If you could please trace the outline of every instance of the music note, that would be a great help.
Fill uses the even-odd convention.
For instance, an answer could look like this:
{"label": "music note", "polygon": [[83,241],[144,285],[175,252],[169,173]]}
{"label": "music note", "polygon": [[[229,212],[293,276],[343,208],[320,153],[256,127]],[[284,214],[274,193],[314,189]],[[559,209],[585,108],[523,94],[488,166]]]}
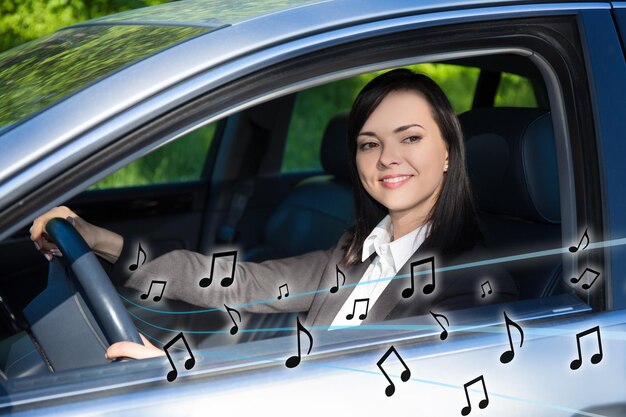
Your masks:
{"label": "music note", "polygon": [[339,276],[340,274],[343,278],[343,281],[342,286],[346,284],[345,283],[346,278],[344,273],[339,269],[338,265],[336,265],[336,271],[337,285],[332,287],[331,286],[330,293],[335,293],[338,291],[339,287]]}
{"label": "music note", "polygon": [[209,286],[212,282],[216,258],[224,257],[233,256],[232,270],[230,276],[224,277],[220,283],[222,287],[229,287],[234,281],[237,257],[237,251],[235,250],[233,251],[229,251],[217,253],[213,254],[212,259],[210,273],[209,277],[202,278],[199,283],[200,287],[205,288]]}
{"label": "music note", "polygon": [[580,341],[581,338],[596,332],[598,342],[599,352],[595,354],[591,357],[591,363],[596,364],[600,362],[603,357],[603,353],[599,326],[596,326],[585,331],[581,332],[576,335],[577,342],[578,358],[573,360],[570,365],[570,367],[573,371],[581,367],[582,361],[582,357]]}
{"label": "music note", "polygon": [[282,290],[283,287],[285,287],[285,293],[284,297],[288,297],[289,295],[289,291],[287,283],[285,283],[279,287],[279,296],[276,298],[279,300],[283,297]]}
{"label": "music note", "polygon": [[432,315],[443,330],[440,336],[441,341],[442,340],[446,340],[448,336],[448,332],[441,323],[438,318],[439,317],[443,318],[446,322],[448,327],[450,325],[448,320],[447,317],[441,314],[434,313],[431,311],[428,312]]}
{"label": "music note", "polygon": [[435,288],[435,270],[434,257],[435,256],[416,261],[410,264],[411,274],[411,283],[409,288],[405,288],[402,292],[402,297],[407,298],[411,297],[414,293],[414,279],[415,273],[414,269],[415,267],[429,263],[431,264],[431,270],[432,282],[427,284],[423,288],[423,293],[427,295],[433,292]]}
{"label": "music note", "polygon": [[169,352],[169,350],[174,343],[181,339],[183,342],[189,354],[190,358],[185,361],[185,368],[188,370],[192,369],[195,365],[195,359],[193,354],[182,332],[181,332],[164,346],[164,350],[171,365],[173,369],[167,375],[167,380],[170,382],[174,381],[177,378],[178,372]]}
{"label": "music note", "polygon": [[141,264],[142,265],[144,264],[147,258],[146,252],[145,252],[142,247],[140,242],[138,250],[136,263],[133,264],[129,266],[129,271],[134,271],[140,266],[139,263],[140,254],[144,254],[143,261]]}
{"label": "music note", "polygon": [[486,298],[484,297],[486,296],[484,287],[486,284],[489,288],[487,294],[492,294],[492,288],[489,282],[489,281],[484,282],[486,283],[481,284],[481,288],[483,292],[481,296],[481,298]]}
{"label": "music note", "polygon": [[486,408],[489,404],[489,400],[484,379],[483,375],[482,375],[467,383],[464,386],[465,393],[468,405],[462,409],[461,414],[464,416],[468,415],[471,411],[472,407],[469,398],[468,387],[481,380],[485,396],[485,398],[479,402],[479,408],[482,409]]}
{"label": "music note", "polygon": [[238,310],[231,308],[224,304],[224,306],[234,324],[234,325],[230,330],[230,335],[234,335],[238,332],[239,328],[234,319],[231,313],[231,312],[235,312],[238,315],[240,324],[242,320],[241,316]]}
{"label": "music note", "polygon": [[361,299],[357,299],[354,301],[353,312],[348,314],[347,313],[346,319],[351,321],[354,317],[357,303],[361,302],[365,302],[366,303],[365,312],[359,315],[359,319],[362,320],[366,319],[367,317],[369,305],[369,298],[365,298]]}
{"label": "music note", "polygon": [[578,251],[584,239],[585,240],[586,238],[586,243],[582,250],[586,249],[589,243],[589,238],[588,234],[587,229],[586,229],[578,245],[579,246],[571,246],[569,247],[569,251],[572,253],[574,253]]}
{"label": "music note", "polygon": [[297,344],[298,354],[290,357],[285,362],[286,367],[291,368],[298,366],[301,361],[301,351],[300,336],[300,332],[304,332],[308,336],[310,344],[308,349],[307,356],[309,354],[312,348],[313,342],[313,338],[311,334],[307,329],[303,327],[299,320],[299,317],[297,317]]}
{"label": "music note", "polygon": [[382,366],[385,361],[390,355],[391,353],[395,354],[404,367],[405,369],[401,374],[401,380],[404,382],[408,381],[411,375],[411,373],[409,369],[393,345],[392,345],[377,363],[377,365],[389,383],[385,390],[385,394],[390,397],[394,394],[395,390],[395,386],[393,382]]}
{"label": "music note", "polygon": [[587,272],[588,272],[594,275],[594,277],[591,283],[583,283],[582,288],[586,290],[590,289],[592,285],[593,285],[600,274],[601,273],[590,268],[585,268],[585,269],[581,275],[577,278],[575,277],[570,279],[571,282],[575,284],[579,282]]}
{"label": "music note", "polygon": [[504,312],[504,316],[510,345],[510,350],[506,351],[501,355],[500,359],[501,363],[505,364],[511,362],[515,354],[511,335],[510,326],[515,327],[520,333],[520,348],[522,347],[524,339],[524,333],[521,327],[507,316],[506,312]]}
{"label": "music note", "polygon": [[154,284],[158,285],[162,285],[162,289],[160,294],[155,296],[154,296],[153,300],[156,302],[160,301],[163,295],[167,282],[163,281],[153,280],[150,284],[149,289],[146,293],[141,295],[140,298],[144,300],[148,298],[152,288]]}

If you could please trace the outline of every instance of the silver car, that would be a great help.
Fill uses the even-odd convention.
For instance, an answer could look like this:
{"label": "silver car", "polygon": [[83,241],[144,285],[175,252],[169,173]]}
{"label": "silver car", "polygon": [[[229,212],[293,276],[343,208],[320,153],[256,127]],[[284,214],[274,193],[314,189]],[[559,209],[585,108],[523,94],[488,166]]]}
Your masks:
{"label": "silver car", "polygon": [[[0,311],[0,411],[12,415],[337,415],[622,416],[626,414],[626,255],[625,91],[626,3],[618,2],[343,0],[199,1],[185,0],[84,22],[0,54]],[[137,292],[111,285],[96,260],[77,268],[71,251],[83,252],[70,230],[61,225],[57,236],[68,244],[65,260],[48,262],[34,249],[27,230],[35,216],[63,203],[85,218],[133,238],[138,249],[131,270],[167,251],[183,248],[208,254],[236,249],[240,259],[259,261],[294,255],[333,245],[353,221],[352,197],[338,143],[345,133],[345,112],[358,88],[379,71],[405,66],[433,75],[450,97],[463,125],[470,174],[485,243],[493,256],[479,263],[500,265],[517,281],[521,299],[507,304],[485,305],[492,289],[487,276],[477,290],[475,307],[343,329],[301,329],[294,314],[235,314],[227,308],[207,309],[168,299],[164,285]],[[111,363],[103,357],[112,333],[122,329],[137,338],[137,329],[157,345],[169,347],[168,357]],[[260,294],[250,303],[275,303],[277,295]],[[477,263],[454,265],[470,274]]]}

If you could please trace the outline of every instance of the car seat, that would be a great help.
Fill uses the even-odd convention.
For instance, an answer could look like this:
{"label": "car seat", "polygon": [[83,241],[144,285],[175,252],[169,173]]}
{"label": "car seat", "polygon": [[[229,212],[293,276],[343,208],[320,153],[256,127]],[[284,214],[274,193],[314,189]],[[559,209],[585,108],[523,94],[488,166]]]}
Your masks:
{"label": "car seat", "polygon": [[347,164],[346,136],[347,132],[347,114],[342,113],[332,118],[325,129],[321,144],[320,159],[325,174],[309,177],[298,183],[285,199],[281,202],[269,218],[265,229],[264,244],[245,250],[244,260],[259,261],[294,256],[320,249],[326,250],[336,244],[342,234],[354,224],[354,205]]}
{"label": "car seat", "polygon": [[[542,108],[475,108],[459,116],[465,136],[467,164],[468,171],[479,213],[479,223],[485,239],[485,246],[496,256],[516,255],[541,250],[561,247],[560,202],[556,150],[550,113]],[[501,264],[515,279],[520,290],[520,298],[535,298],[550,295],[559,289],[562,274],[561,259],[558,255]]]}

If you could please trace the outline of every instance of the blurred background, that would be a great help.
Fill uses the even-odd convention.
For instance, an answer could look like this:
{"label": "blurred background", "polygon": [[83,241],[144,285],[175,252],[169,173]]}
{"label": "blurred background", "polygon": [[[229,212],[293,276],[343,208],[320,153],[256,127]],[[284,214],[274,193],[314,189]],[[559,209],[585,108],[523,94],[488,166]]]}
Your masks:
{"label": "blurred background", "polygon": [[[9,58],[9,53],[1,53],[22,44],[46,36],[61,28],[94,18],[138,8],[168,3],[173,0],[0,0],[0,64]],[[299,92],[290,126],[281,172],[320,170],[319,150],[324,128],[330,118],[338,113],[349,109],[359,90],[380,72],[353,77]],[[203,167],[215,130],[215,124],[211,124],[188,134],[181,138],[156,150],[91,186],[90,189],[104,189],[196,180],[200,179]],[[447,95],[458,114],[470,109],[479,73],[477,69],[444,64],[420,64],[409,67],[416,71],[424,73],[436,81]],[[496,98],[495,106],[536,107],[536,102],[530,81],[512,74],[503,74]],[[53,74],[59,78],[63,74]]]}

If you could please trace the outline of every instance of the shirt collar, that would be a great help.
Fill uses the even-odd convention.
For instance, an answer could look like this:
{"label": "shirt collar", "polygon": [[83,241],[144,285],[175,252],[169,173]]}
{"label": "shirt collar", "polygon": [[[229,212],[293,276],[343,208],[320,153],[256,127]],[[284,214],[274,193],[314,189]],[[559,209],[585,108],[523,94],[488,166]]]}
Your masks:
{"label": "shirt collar", "polygon": [[387,259],[393,262],[396,271],[405,264],[421,245],[429,233],[431,224],[427,223],[417,228],[401,238],[391,242],[393,234],[393,226],[389,215],[386,215],[372,231],[365,240],[363,245],[362,258],[363,262],[374,253],[381,257],[390,253],[391,256],[386,256]]}
{"label": "shirt collar", "polygon": [[380,254],[380,246],[384,243],[389,243],[392,235],[392,226],[390,216],[386,215],[372,231],[364,241],[362,253],[362,263],[375,252]]}

